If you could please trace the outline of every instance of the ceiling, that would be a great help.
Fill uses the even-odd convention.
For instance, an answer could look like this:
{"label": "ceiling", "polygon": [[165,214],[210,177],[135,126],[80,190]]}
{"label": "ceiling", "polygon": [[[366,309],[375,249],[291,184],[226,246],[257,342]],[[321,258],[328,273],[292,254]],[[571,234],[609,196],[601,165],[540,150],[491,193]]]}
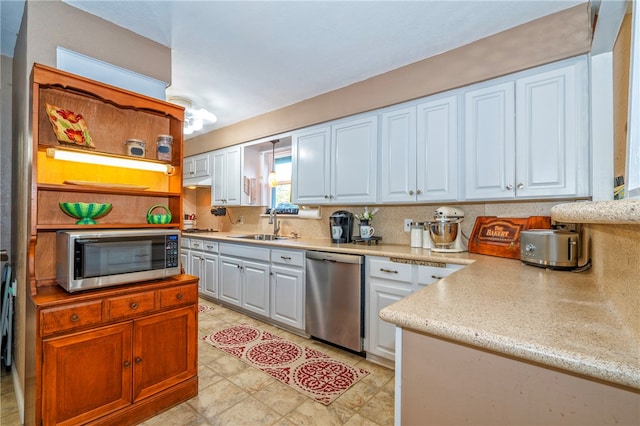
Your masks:
{"label": "ceiling", "polygon": [[[571,7],[587,0],[505,0],[329,1],[183,1],[138,1],[62,0],[68,4],[147,37],[172,49],[172,83],[166,95],[190,98],[195,108],[205,108],[217,116],[218,122],[191,136],[218,128],[310,98],[452,49],[546,15]],[[2,0],[2,54],[12,56],[24,4],[23,0]]]}

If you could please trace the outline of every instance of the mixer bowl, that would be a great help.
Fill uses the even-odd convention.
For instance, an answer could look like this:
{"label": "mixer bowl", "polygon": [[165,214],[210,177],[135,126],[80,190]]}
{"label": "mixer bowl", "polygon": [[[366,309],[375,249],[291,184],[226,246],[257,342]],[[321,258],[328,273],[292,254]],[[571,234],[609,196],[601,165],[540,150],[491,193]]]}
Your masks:
{"label": "mixer bowl", "polygon": [[454,242],[458,234],[458,228],[459,222],[446,219],[442,220],[438,220],[433,222],[429,222],[429,230],[431,239],[434,245],[438,248],[446,248]]}

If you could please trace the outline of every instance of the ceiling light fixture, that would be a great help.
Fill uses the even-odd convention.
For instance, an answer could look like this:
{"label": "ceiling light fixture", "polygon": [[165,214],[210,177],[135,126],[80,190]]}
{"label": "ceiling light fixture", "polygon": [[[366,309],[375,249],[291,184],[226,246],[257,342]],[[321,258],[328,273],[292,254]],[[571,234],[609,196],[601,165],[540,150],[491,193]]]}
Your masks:
{"label": "ceiling light fixture", "polygon": [[272,145],[272,168],[269,174],[268,179],[268,183],[271,188],[278,186],[278,182],[277,177],[275,170],[275,145],[280,141],[278,140],[273,140],[271,141]]}
{"label": "ceiling light fixture", "polygon": [[202,130],[205,121],[209,122],[213,124],[217,121],[217,117],[212,113],[203,108],[195,109],[192,106],[192,101],[186,98],[177,96],[172,96],[167,99],[170,102],[185,108],[184,123],[183,132],[185,135],[189,135],[197,131]]}

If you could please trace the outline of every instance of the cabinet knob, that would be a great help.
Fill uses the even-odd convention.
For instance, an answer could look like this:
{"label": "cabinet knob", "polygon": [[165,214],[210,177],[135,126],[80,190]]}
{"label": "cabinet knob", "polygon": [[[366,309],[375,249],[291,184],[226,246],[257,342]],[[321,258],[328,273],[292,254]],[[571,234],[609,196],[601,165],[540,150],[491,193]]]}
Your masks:
{"label": "cabinet knob", "polygon": [[185,296],[181,293],[178,293],[176,297],[177,297],[178,300],[182,300],[184,297]]}
{"label": "cabinet knob", "polygon": [[71,315],[70,319],[72,322],[76,322],[79,321],[80,318],[79,317],[77,314],[72,314],[74,315]]}
{"label": "cabinet knob", "polygon": [[142,363],[142,359],[141,357],[137,357],[135,360],[136,365],[137,364],[141,364]]}
{"label": "cabinet knob", "polygon": [[414,191],[412,190],[410,190],[409,193],[409,195],[414,195]]}
{"label": "cabinet knob", "polygon": [[135,303],[131,303],[130,305],[130,308],[134,310],[138,308],[138,304],[134,302]]}
{"label": "cabinet knob", "polygon": [[127,360],[123,362],[125,363],[123,364],[125,368],[128,368],[130,366],[130,362]]}
{"label": "cabinet knob", "polygon": [[324,195],[324,198],[327,199],[329,198],[329,195]]}
{"label": "cabinet knob", "polygon": [[517,185],[517,189],[521,190],[525,188],[524,184],[520,183]]}
{"label": "cabinet knob", "polygon": [[416,195],[421,195],[422,193],[423,192],[419,189],[417,189],[416,193],[418,194]]}
{"label": "cabinet knob", "polygon": [[513,189],[513,185],[509,184],[507,184],[506,187],[507,190],[511,190]]}

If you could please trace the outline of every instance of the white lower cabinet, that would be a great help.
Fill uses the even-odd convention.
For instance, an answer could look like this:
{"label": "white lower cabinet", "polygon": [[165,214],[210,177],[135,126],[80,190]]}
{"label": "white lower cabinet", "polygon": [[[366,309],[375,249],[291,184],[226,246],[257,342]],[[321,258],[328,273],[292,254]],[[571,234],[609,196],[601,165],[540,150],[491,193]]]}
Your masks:
{"label": "white lower cabinet", "polygon": [[271,259],[272,259],[271,274],[271,319],[300,330],[304,330],[304,322],[305,272],[304,268],[305,256],[303,251],[289,250],[273,249]]}
{"label": "white lower cabinet", "polygon": [[219,300],[269,318],[270,285],[270,267],[269,262],[270,250],[265,248],[236,244],[220,243]]}
{"label": "white lower cabinet", "polygon": [[[432,263],[425,265],[395,262],[387,258],[366,256],[366,268],[367,274],[365,287],[367,296],[366,304],[366,316],[367,320],[366,335],[366,354],[383,360],[394,361],[395,357],[395,326],[380,319],[379,314],[380,310],[422,288],[427,285],[431,284],[463,267],[463,265]],[[392,363],[382,362],[392,367]]]}
{"label": "white lower cabinet", "polygon": [[190,239],[189,262],[188,273],[199,277],[199,293],[201,295],[216,299],[218,298],[218,242],[198,239]]}

